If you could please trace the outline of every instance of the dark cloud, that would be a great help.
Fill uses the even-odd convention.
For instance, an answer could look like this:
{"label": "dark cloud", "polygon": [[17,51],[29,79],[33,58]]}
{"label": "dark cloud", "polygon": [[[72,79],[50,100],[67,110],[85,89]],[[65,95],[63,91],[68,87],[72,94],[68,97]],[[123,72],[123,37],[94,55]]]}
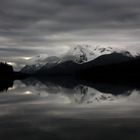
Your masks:
{"label": "dark cloud", "polygon": [[23,48],[16,48],[12,47],[4,48],[0,47],[0,59],[4,57],[8,57],[11,56],[9,57],[23,56],[29,56],[33,54],[37,54],[37,51],[34,49],[35,50],[29,49],[24,48],[26,49]]}
{"label": "dark cloud", "polygon": [[[133,47],[139,47],[135,44],[139,44],[140,29],[140,1],[136,0],[97,0],[35,0],[0,0],[0,47],[1,47],[0,51],[4,53],[3,47],[9,48],[9,52],[14,52],[20,55],[23,54],[30,55],[36,53],[37,49],[40,53],[41,48],[47,49],[53,47],[54,49],[58,46],[66,44],[73,42],[84,41],[102,42],[112,41],[119,47],[120,44],[117,42],[124,42],[127,47],[127,40],[130,45],[130,39]],[[32,50],[36,47],[35,51]],[[116,42],[113,40],[117,40]]]}

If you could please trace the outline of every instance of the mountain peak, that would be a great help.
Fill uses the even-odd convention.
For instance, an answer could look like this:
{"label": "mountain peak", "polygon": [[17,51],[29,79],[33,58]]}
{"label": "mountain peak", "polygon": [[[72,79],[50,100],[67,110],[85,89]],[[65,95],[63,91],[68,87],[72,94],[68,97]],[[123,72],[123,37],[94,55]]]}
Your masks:
{"label": "mountain peak", "polygon": [[111,47],[106,47],[96,46],[94,49],[94,51],[99,51],[100,53],[107,52],[112,52],[113,50],[113,48]]}
{"label": "mountain peak", "polygon": [[48,56],[47,54],[39,54],[37,55],[32,57],[28,62],[30,64],[42,64],[44,61]]}
{"label": "mountain peak", "polygon": [[93,47],[89,45],[77,45],[73,47],[62,57],[65,59],[68,57],[70,58],[71,55],[71,59],[78,63],[82,63],[85,62],[90,61],[102,55],[107,54],[113,53],[115,51],[110,47],[101,47],[99,46]]}
{"label": "mountain peak", "polygon": [[[89,45],[78,45],[71,47],[69,51],[65,54],[64,55],[59,57],[53,56],[47,57],[47,55],[39,55],[35,57],[30,60],[30,64],[22,69],[24,73],[25,72],[37,71],[40,69],[49,69],[53,67],[55,67],[60,64],[60,65],[66,62],[73,62],[74,64],[78,63],[79,64],[85,63],[96,59],[96,63],[97,62],[101,64],[102,64],[101,61],[103,61],[103,63],[117,62],[126,59],[124,60],[128,60],[128,56],[129,58],[133,57],[130,52],[129,52],[125,50],[109,47],[103,47],[99,46],[93,47]],[[111,54],[113,55],[108,55]],[[112,58],[113,56],[113,60]],[[105,59],[102,59],[103,58]]]}

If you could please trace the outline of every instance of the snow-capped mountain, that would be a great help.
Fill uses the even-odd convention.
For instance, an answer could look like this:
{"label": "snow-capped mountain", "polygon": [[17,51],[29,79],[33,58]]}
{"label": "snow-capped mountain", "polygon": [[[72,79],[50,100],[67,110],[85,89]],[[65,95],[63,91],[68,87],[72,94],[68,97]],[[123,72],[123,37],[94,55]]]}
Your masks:
{"label": "snow-capped mountain", "polygon": [[69,49],[69,51],[61,56],[57,57],[58,56],[51,56],[47,57],[49,56],[45,54],[40,54],[31,58],[28,62],[29,62],[29,65],[35,64],[36,65],[40,64],[41,65],[49,64],[60,63],[67,61],[70,61],[71,60],[77,63],[81,63],[93,60],[98,57],[105,54],[110,54],[114,52],[120,53],[127,56],[132,56],[130,52],[120,49],[122,50],[120,50],[116,48],[108,47],[104,47],[98,46],[94,47],[87,45],[77,45],[73,47]]}
{"label": "snow-capped mountain", "polygon": [[20,72],[29,74],[33,74],[37,72],[37,71],[41,69],[42,65],[36,65],[38,64],[34,65],[36,64],[32,65],[26,65],[26,66],[22,68]]}
{"label": "snow-capped mountain", "polygon": [[44,54],[39,54],[41,55],[36,55],[38,56],[33,57],[28,61],[28,65],[27,65],[21,69],[21,72],[32,73],[32,74],[36,72],[42,68],[44,66],[51,67],[58,64],[56,63],[59,63],[60,59],[59,57],[53,56],[48,57],[48,56]]}
{"label": "snow-capped mountain", "polygon": [[52,63],[56,63],[60,62],[59,63],[67,61],[72,60],[78,63],[82,63],[85,62],[90,61],[102,55],[111,53],[116,51],[117,50],[110,47],[106,47],[108,48],[98,46],[94,47],[94,48],[88,45],[77,45],[73,47],[69,49],[69,51],[61,56],[57,57],[58,56],[49,56],[46,54],[40,54],[35,56],[30,59],[29,58],[28,64],[31,65],[38,64],[36,65],[40,64],[43,65],[49,63],[49,64]]}
{"label": "snow-capped mountain", "polygon": [[29,66],[30,65],[43,64],[44,64],[44,60],[49,56],[46,54],[40,54],[35,56],[34,56],[30,59],[28,61]]}
{"label": "snow-capped mountain", "polygon": [[60,65],[66,62],[70,62],[69,61],[79,64],[89,62],[101,56],[109,54],[118,53],[123,55],[124,56],[128,57],[132,57],[131,53],[127,51],[123,50],[119,50],[115,48],[107,47],[99,47],[101,46],[92,47],[88,45],[79,45],[72,47],[67,53],[63,55],[58,57],[56,56],[52,56],[48,57],[48,56],[43,54],[41,55],[36,56],[29,60],[29,65],[26,65],[21,71],[21,72],[30,73],[34,73],[40,70],[41,68],[44,72],[44,70],[49,69],[58,65]]}
{"label": "snow-capped mountain", "polygon": [[78,45],[76,46],[71,48],[67,53],[62,56],[62,61],[65,61],[70,60],[74,61],[78,63],[82,63],[85,62],[90,61],[102,55],[111,53],[115,51],[117,51],[111,48],[112,47],[105,48],[98,46],[94,48],[90,47],[92,46],[86,45]]}

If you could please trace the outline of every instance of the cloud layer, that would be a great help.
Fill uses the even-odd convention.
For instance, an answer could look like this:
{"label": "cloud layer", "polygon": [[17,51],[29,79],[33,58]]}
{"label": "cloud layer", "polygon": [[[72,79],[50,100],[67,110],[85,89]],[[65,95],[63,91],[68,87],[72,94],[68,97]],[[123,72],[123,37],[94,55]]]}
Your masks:
{"label": "cloud layer", "polygon": [[57,54],[67,50],[67,47],[69,44],[86,42],[95,45],[101,44],[102,45],[110,45],[120,47],[126,47],[132,50],[139,50],[140,40],[139,42],[140,30],[140,1],[136,0],[97,0],[33,0],[11,0],[13,1],[5,0],[0,0],[0,54],[2,57],[13,56],[30,56],[39,53]]}

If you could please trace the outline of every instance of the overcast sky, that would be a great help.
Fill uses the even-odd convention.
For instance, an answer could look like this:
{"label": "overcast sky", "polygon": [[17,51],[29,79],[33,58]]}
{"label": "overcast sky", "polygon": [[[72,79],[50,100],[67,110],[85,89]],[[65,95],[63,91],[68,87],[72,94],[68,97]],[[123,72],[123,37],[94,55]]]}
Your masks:
{"label": "overcast sky", "polygon": [[124,47],[128,49],[139,51],[140,49],[140,0],[0,0],[0,56],[5,58],[10,57],[29,57],[41,53],[45,53],[49,55],[53,55],[60,54],[68,50],[71,45],[78,44],[90,44],[93,46],[99,45],[108,47],[106,46]]}

